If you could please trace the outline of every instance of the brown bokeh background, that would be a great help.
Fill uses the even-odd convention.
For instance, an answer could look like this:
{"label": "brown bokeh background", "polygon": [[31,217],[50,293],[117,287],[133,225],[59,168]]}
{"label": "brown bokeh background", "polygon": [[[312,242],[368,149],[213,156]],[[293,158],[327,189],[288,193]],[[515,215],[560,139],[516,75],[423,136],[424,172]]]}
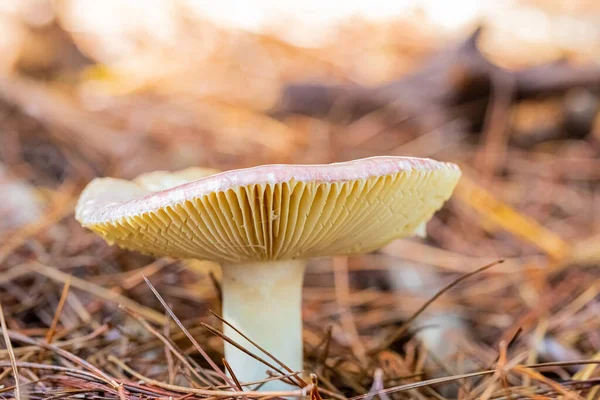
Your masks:
{"label": "brown bokeh background", "polygon": [[[327,163],[377,155],[425,156],[458,163],[465,174],[453,197],[428,225],[428,239],[402,239],[371,255],[312,262],[306,277],[304,313],[307,368],[318,373],[322,397],[357,396],[380,389],[473,371],[498,369],[495,375],[390,395],[400,398],[497,398],[535,393],[552,397],[567,390],[592,400],[598,393],[599,369],[594,365],[555,365],[540,376],[522,365],[600,358],[600,218],[600,6],[594,1],[460,1],[348,2],[344,5],[262,1],[251,4],[184,0],[122,1],[84,1],[4,0],[0,6],[0,300],[17,361],[70,367],[70,373],[20,367],[30,398],[64,394],[66,390],[96,389],[112,399],[123,394],[74,373],[85,366],[39,344],[46,340],[122,382],[131,398],[145,391],[161,396],[186,394],[160,384],[201,387],[186,365],[165,355],[163,343],[138,321],[141,317],[162,326],[165,312],[140,277],[143,271],[213,358],[220,361],[223,341],[202,328],[200,321],[221,327],[208,310],[218,310],[218,269],[205,263],[158,260],[110,247],[75,222],[71,213],[81,188],[97,175],[130,178],[154,170],[174,170],[195,166],[226,169],[273,163]],[[434,301],[423,314],[414,315],[441,287],[498,258],[506,261],[470,278]],[[176,327],[162,329],[194,364],[207,365]],[[0,381],[13,393],[14,378],[8,364],[1,366]],[[122,365],[156,381],[154,386],[134,383],[141,379]],[[0,348],[0,362],[8,363],[10,351]],[[44,385],[33,382],[44,375]]]}

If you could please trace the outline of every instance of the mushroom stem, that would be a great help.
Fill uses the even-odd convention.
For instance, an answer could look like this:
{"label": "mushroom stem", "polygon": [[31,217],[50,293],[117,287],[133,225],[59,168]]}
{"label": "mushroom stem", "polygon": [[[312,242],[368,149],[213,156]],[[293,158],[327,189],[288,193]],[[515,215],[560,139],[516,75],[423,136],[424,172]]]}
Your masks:
{"label": "mushroom stem", "polygon": [[[223,279],[222,283],[223,299],[223,318],[294,371],[302,370],[303,363],[302,320],[301,311],[302,289],[305,264],[304,260],[285,260],[281,261],[259,262],[223,265]],[[266,373],[270,368],[241,351],[233,345],[225,342],[225,357],[239,381],[244,382],[258,381],[268,377]],[[226,324],[224,330],[225,335],[254,354],[276,365],[270,358]],[[261,386],[260,390],[289,390],[292,386],[280,381],[272,381]]]}

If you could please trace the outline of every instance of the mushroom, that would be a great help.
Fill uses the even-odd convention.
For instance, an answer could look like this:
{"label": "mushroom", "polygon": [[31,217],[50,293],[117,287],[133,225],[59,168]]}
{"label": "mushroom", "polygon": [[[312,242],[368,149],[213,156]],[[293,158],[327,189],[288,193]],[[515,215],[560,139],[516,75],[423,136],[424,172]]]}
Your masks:
{"label": "mushroom", "polygon": [[[203,168],[171,174],[162,172],[140,177],[133,181],[110,178],[96,178],[83,191],[76,208],[76,218],[81,224],[102,236],[108,243],[154,255],[217,261],[222,269],[223,318],[296,372],[303,368],[301,297],[306,260],[311,258],[371,252],[397,238],[413,235],[423,226],[450,196],[461,175],[457,165],[427,159],[382,156],[325,165],[267,165],[207,175]],[[225,356],[239,381],[248,382],[264,379],[266,366],[230,344],[225,342]],[[264,358],[262,352],[226,324],[223,333],[243,347]],[[261,390],[277,390],[290,387],[281,381],[272,381],[263,386]]]}

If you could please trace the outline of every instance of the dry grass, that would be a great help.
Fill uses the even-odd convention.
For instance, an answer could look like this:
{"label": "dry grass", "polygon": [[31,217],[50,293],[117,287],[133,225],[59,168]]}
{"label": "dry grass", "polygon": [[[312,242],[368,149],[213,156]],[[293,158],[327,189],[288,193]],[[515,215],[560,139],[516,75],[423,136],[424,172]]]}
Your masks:
{"label": "dry grass", "polygon": [[[439,129],[416,134],[410,129],[375,112],[347,124],[297,116],[277,121],[247,104],[253,93],[250,89],[240,99],[228,102],[226,91],[207,98],[186,92],[187,75],[164,77],[152,86],[110,97],[94,113],[84,107],[75,85],[48,84],[16,74],[0,81],[0,159],[10,174],[0,178],[0,195],[10,180],[28,184],[41,206],[41,217],[0,230],[0,303],[4,347],[0,351],[0,395],[6,398],[37,399],[179,399],[243,397],[302,396],[343,399],[505,399],[546,398],[599,399],[600,393],[600,208],[598,118],[586,136],[552,138],[524,148],[507,139],[524,134],[513,115],[553,115],[527,109],[532,105],[497,97],[484,125],[461,130],[444,123]],[[398,241],[371,255],[315,261],[308,268],[304,293],[305,369],[315,374],[312,381],[287,394],[239,390],[249,383],[239,382],[223,360],[222,322],[214,313],[220,310],[218,280],[210,269],[175,260],[156,259],[110,247],[75,223],[71,211],[81,188],[96,175],[131,177],[141,172],[198,165],[224,169],[274,162],[330,162],[378,154],[428,156],[459,163],[466,174],[453,199],[433,218],[427,241]],[[248,35],[247,41],[295,70],[277,76],[284,81],[314,74],[343,82],[349,69],[310,51],[283,44],[273,38]],[[274,379],[295,380],[295,372],[261,354]],[[442,338],[432,342],[424,332],[452,317],[462,322],[442,331]],[[401,273],[411,267],[426,284],[415,289]],[[420,58],[401,47],[396,55],[418,62]],[[478,98],[470,106],[485,105],[489,99]],[[222,59],[235,58],[223,49]]]}

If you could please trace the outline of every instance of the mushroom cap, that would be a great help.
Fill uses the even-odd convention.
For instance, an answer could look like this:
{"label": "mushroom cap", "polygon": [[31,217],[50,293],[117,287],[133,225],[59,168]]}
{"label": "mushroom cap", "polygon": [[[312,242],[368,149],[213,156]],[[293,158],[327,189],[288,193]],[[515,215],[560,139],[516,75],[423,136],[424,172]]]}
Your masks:
{"label": "mushroom cap", "polygon": [[102,236],[108,243],[154,255],[208,260],[229,263],[306,258],[366,252],[377,249],[397,238],[410,236],[436,212],[450,196],[461,175],[460,169],[454,164],[419,158],[382,156],[325,165],[267,165],[212,174],[215,170],[191,169],[173,173],[161,172],[143,175],[132,181],[110,178],[96,178],[84,189],[76,208],[76,218],[81,224]]}
{"label": "mushroom cap", "polygon": [[157,171],[141,174],[132,181],[151,192],[154,192],[168,189],[209,176],[221,172],[220,170],[208,168],[192,167],[174,172],[164,171]]}

